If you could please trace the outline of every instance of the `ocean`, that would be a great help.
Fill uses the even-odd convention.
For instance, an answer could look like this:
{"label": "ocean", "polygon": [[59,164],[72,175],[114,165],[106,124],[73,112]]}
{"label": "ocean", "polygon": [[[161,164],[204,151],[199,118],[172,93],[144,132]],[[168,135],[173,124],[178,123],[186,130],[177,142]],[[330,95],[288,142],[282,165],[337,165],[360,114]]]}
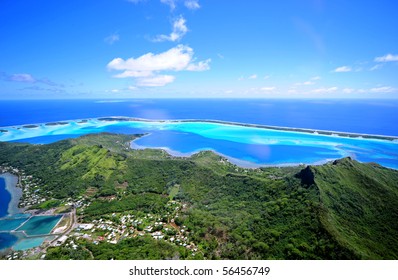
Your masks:
{"label": "ocean", "polygon": [[[359,136],[347,138],[336,135],[319,135],[315,133],[306,133],[205,122],[166,122],[162,120],[216,120],[265,125],[367,134],[398,136],[397,115],[398,101],[388,100],[304,100],[202,99],[162,99],[160,100],[124,100],[103,101],[99,100],[39,101],[3,101],[5,110],[1,111],[0,141],[11,141],[43,144],[91,133],[111,132],[132,134],[143,133],[148,135],[133,142],[132,148],[162,148],[174,155],[188,156],[202,150],[212,150],[225,156],[234,163],[246,167],[305,164],[318,164],[339,158],[349,156],[362,162],[375,162],[388,167],[398,169],[398,140],[366,139]],[[163,121],[132,121],[101,119],[100,117],[121,116]]]}
{"label": "ocean", "polygon": [[89,118],[116,116],[124,116],[148,119],[209,119],[268,125],[339,131],[398,136],[398,100],[288,100],[244,99],[157,99],[153,100],[141,99],[129,100],[50,100],[18,101],[0,101],[0,126],[7,126]]}

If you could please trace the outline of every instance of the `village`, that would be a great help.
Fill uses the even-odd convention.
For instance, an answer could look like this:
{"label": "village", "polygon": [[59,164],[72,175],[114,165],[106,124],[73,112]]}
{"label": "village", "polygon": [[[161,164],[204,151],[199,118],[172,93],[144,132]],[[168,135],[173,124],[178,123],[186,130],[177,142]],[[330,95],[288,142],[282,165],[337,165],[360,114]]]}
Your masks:
{"label": "village", "polygon": [[22,209],[36,205],[44,202],[48,199],[46,197],[48,194],[45,196],[40,192],[41,190],[39,186],[41,182],[39,179],[35,178],[31,175],[26,175],[25,171],[20,169],[8,166],[0,166],[0,173],[9,173],[14,175],[18,177],[18,182],[16,186],[17,187],[22,189],[22,196],[19,202],[18,207]]}
{"label": "village", "polygon": [[83,239],[94,244],[105,242],[112,244],[116,244],[122,240],[128,238],[150,237],[156,240],[162,240],[185,248],[190,251],[193,257],[198,253],[198,246],[190,240],[190,232],[185,225],[179,224],[178,219],[181,211],[187,208],[187,204],[182,203],[171,199],[167,204],[164,210],[164,213],[158,214],[145,213],[133,210],[121,213],[113,213],[108,215],[104,215],[97,219],[83,222],[84,212],[86,208],[90,206],[92,198],[89,198],[81,196],[75,201],[71,199],[62,200],[56,208],[44,209],[40,209],[40,205],[51,200],[49,194],[43,195],[40,190],[40,180],[30,175],[28,175],[22,170],[7,166],[0,166],[0,172],[4,173],[8,172],[19,177],[17,187],[22,188],[22,195],[18,207],[29,213],[51,214],[67,209],[71,212],[65,214],[63,219],[54,227],[51,233],[54,237],[52,240],[45,241],[41,246],[22,251],[15,251],[8,254],[5,259],[45,258],[46,249],[51,246],[64,246],[75,250],[79,250],[79,240]]}
{"label": "village", "polygon": [[[102,218],[93,220],[88,223],[80,223],[76,224],[75,228],[69,237],[65,235],[57,240],[56,246],[61,246],[64,242],[66,247],[70,247],[77,250],[79,247],[77,240],[81,239],[85,239],[96,244],[100,242],[106,242],[115,244],[126,238],[137,238],[146,236],[150,236],[154,239],[161,240],[172,243],[178,246],[182,246],[191,251],[193,257],[199,249],[190,239],[190,233],[186,226],[182,225],[177,225],[176,221],[181,210],[188,206],[177,201],[172,200],[166,205],[165,213],[161,215],[157,215],[139,212],[130,211],[122,213],[113,213]],[[79,202],[84,214],[84,208],[89,205],[79,200]]]}

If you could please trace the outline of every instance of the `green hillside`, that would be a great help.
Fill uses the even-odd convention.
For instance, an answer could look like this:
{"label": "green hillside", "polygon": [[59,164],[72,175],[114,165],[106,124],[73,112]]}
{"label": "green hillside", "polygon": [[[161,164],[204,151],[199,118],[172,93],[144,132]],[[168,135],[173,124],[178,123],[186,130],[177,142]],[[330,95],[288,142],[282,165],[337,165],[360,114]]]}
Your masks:
{"label": "green hillside", "polygon": [[398,253],[398,172],[387,169],[375,164],[361,164],[349,158],[345,158],[326,165],[313,167],[310,169],[314,172],[315,182],[319,189],[322,211],[321,220],[326,229],[344,246],[353,250],[360,258],[369,259],[398,259]]}
{"label": "green hillside", "polygon": [[[36,145],[9,143],[0,143],[0,165],[17,167],[40,181],[39,194],[62,206],[67,200],[84,201],[84,206],[78,209],[79,222],[92,223],[101,219],[120,223],[120,218],[130,215],[143,220],[143,224],[130,224],[135,233],[128,237],[120,238],[116,245],[103,241],[93,245],[93,240],[103,232],[93,234],[92,239],[78,239],[79,250],[74,250],[65,245],[47,250],[47,258],[52,259],[261,259],[398,259],[398,171],[384,168],[374,164],[362,164],[347,158],[319,166],[246,169],[238,167],[212,152],[201,152],[189,158],[172,157],[160,150],[131,150],[128,142],[140,136],[128,135],[98,134],[46,145]],[[158,230],[166,234],[162,240],[155,239],[143,229],[150,224],[150,219],[164,222]],[[174,233],[183,229],[187,232],[185,236],[187,244],[193,244],[195,251],[171,241]]]}

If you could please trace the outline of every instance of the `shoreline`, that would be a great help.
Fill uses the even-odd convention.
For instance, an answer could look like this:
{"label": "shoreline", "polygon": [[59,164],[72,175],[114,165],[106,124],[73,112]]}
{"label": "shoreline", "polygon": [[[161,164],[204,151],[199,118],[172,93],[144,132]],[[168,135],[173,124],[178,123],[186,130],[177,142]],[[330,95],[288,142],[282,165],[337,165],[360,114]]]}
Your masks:
{"label": "shoreline", "polygon": [[166,119],[160,120],[121,116],[111,116],[107,117],[102,117],[66,120],[48,123],[48,122],[32,124],[14,125],[0,127],[0,133],[8,133],[10,128],[15,129],[19,129],[23,128],[32,129],[44,126],[63,126],[73,122],[79,124],[88,122],[88,120],[95,120],[101,122],[128,122],[169,123],[212,123],[224,125],[247,127],[264,129],[282,131],[328,136],[335,137],[342,137],[360,139],[360,138],[369,139],[393,141],[398,141],[398,136],[363,133],[328,130],[310,128],[290,127],[248,123],[207,119]]}
{"label": "shoreline", "polygon": [[9,203],[7,212],[8,212],[7,216],[18,214],[23,212],[23,209],[19,208],[18,205],[20,200],[22,196],[22,189],[18,187],[17,188],[18,180],[18,176],[12,174],[7,172],[7,173],[0,174],[0,178],[1,176],[5,181],[5,188],[10,194],[11,195],[11,199]]}
{"label": "shoreline", "polygon": [[[263,163],[251,162],[247,160],[243,160],[232,157],[221,153],[213,149],[202,149],[184,153],[171,149],[168,147],[154,147],[142,146],[135,143],[136,140],[140,139],[140,137],[130,142],[130,148],[136,150],[143,150],[148,149],[161,150],[165,152],[173,158],[182,158],[187,159],[199,153],[209,151],[226,159],[229,163],[234,165],[240,168],[247,169],[269,168],[274,167],[280,168],[285,167],[294,167],[302,165],[306,166],[309,165],[322,165],[332,161],[346,157],[347,156],[343,156],[339,158],[329,158],[321,160],[314,162],[293,162],[269,164]],[[149,136],[150,134],[143,136],[144,137]]]}

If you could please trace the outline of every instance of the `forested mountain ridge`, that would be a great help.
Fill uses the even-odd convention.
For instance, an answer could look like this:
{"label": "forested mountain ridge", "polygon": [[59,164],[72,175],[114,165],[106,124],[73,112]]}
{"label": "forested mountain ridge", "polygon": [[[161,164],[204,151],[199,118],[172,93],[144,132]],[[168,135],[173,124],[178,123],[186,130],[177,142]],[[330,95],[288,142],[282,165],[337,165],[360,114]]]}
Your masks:
{"label": "forested mountain ridge", "polygon": [[[66,140],[47,145],[35,145],[12,143],[0,143],[0,165],[18,168],[38,179],[40,183],[39,193],[48,199],[55,200],[61,205],[71,201],[84,200],[84,206],[78,209],[79,222],[89,223],[102,219],[109,219],[116,222],[116,217],[130,215],[137,217],[156,217],[163,221],[162,226],[157,230],[165,236],[162,240],[157,239],[138,224],[129,225],[136,232],[132,236],[120,238],[116,244],[103,241],[93,244],[94,238],[78,240],[80,250],[73,250],[65,246],[48,249],[47,258],[106,259],[320,259],[398,259],[398,171],[389,169],[373,164],[362,164],[348,158],[317,166],[277,167],[246,169],[235,166],[222,157],[211,152],[200,152],[188,158],[172,157],[162,150],[131,150],[128,142],[139,136],[106,134],[84,136],[77,139]],[[171,233],[163,234],[168,226],[171,231],[187,231],[185,238],[195,247],[195,252],[174,241]],[[172,223],[167,215],[171,215],[170,206],[180,205]]]}

